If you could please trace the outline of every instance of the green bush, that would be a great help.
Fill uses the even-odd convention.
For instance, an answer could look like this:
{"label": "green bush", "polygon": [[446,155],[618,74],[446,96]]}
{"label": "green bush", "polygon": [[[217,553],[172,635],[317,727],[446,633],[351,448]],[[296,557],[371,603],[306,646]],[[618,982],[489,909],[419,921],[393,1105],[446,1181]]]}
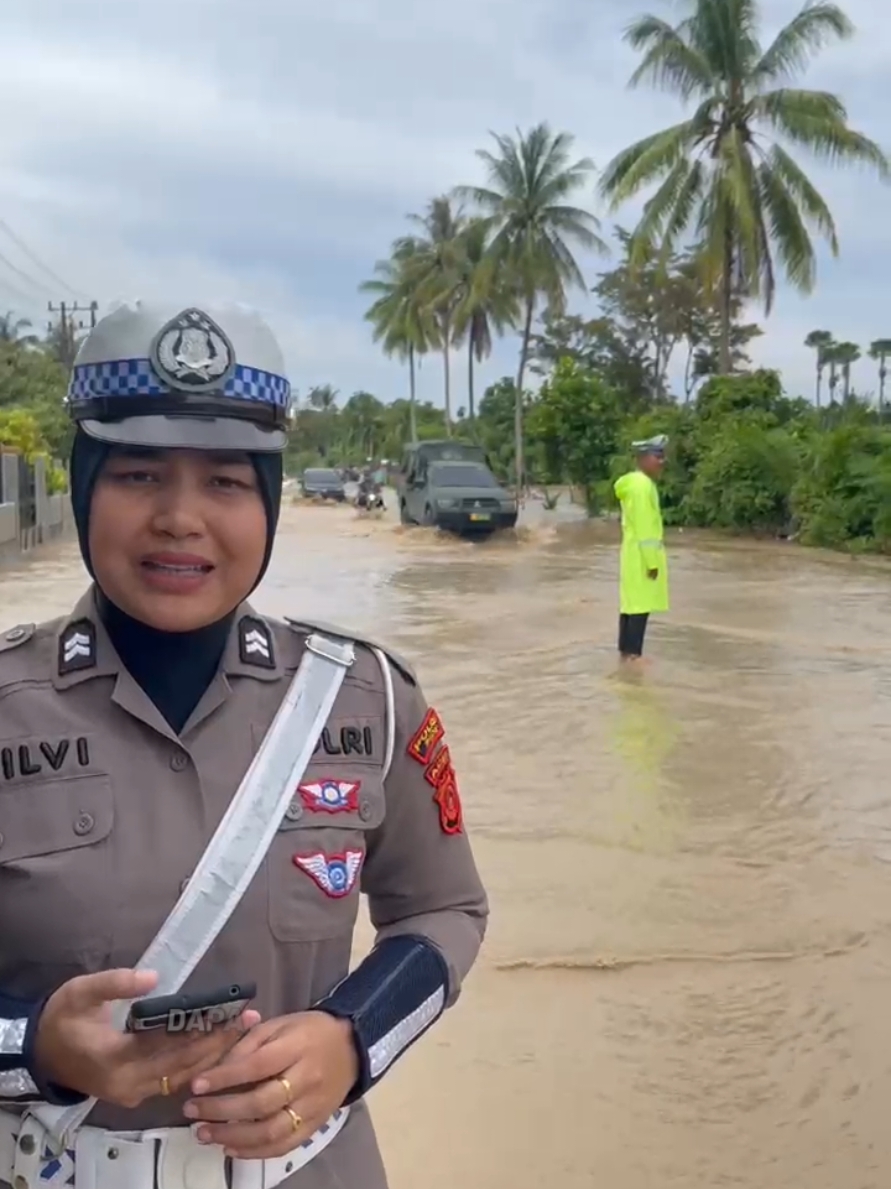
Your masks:
{"label": "green bush", "polygon": [[722,421],[719,431],[702,452],[692,484],[683,504],[686,520],[690,523],[736,531],[776,531],[787,527],[792,519],[791,497],[801,467],[801,446],[784,428],[765,428],[757,414],[751,421],[744,415],[731,416]]}
{"label": "green bush", "polygon": [[853,419],[811,439],[808,462],[793,493],[793,508],[801,523],[802,539],[805,543],[835,548],[855,546],[887,550],[891,547],[891,431],[876,424],[865,424],[857,414]]}

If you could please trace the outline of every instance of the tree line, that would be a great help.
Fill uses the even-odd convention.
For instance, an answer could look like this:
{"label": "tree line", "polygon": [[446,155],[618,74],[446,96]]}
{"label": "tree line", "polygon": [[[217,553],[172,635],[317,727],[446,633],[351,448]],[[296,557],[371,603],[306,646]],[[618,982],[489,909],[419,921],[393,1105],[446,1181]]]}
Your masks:
{"label": "tree line", "polygon": [[[840,242],[829,206],[786,146],[801,148],[825,163],[866,166],[885,180],[890,163],[879,145],[850,126],[843,102],[835,95],[789,85],[827,41],[851,38],[854,29],[843,11],[832,3],[810,2],[764,48],[759,38],[760,13],[755,0],[692,0],[687,16],[676,26],[649,14],[630,23],[624,38],[641,56],[630,85],[653,83],[693,105],[690,117],[630,145],[605,166],[595,187],[608,212],[613,215],[642,192],[649,191],[640,220],[630,233],[619,232],[631,269],[696,289],[698,325],[652,345],[656,384],[665,383],[671,353],[682,338],[690,348],[682,395],[691,396],[691,381],[713,371],[729,376],[745,364],[743,348],[755,332],[739,323],[744,304],[757,300],[769,316],[779,273],[803,293],[815,286],[814,234],[822,237],[837,256]],[[517,485],[525,479],[522,421],[527,371],[537,320],[547,327],[565,321],[571,291],[588,289],[577,255],[582,251],[606,254],[599,218],[582,204],[585,191],[595,191],[594,163],[572,155],[573,137],[543,123],[525,132],[493,135],[493,146],[477,151],[486,176],[484,185],[461,185],[431,199],[423,213],[410,215],[411,231],[397,238],[361,289],[374,298],[366,315],[383,350],[407,363],[409,418],[413,417],[417,358],[434,351],[442,356],[446,431],[452,428],[452,350],[466,350],[468,416],[475,418],[474,365],[490,354],[493,338],[510,331],[520,336],[513,433]],[[850,345],[825,343],[819,359],[829,370],[834,394],[839,375],[850,397]]]}
{"label": "tree line", "polygon": [[34,333],[31,323],[9,311],[0,315],[0,446],[15,450],[30,463],[41,454],[49,460],[48,486],[51,493],[66,490],[66,476],[63,467],[52,463],[68,457],[73,430],[63,405],[68,381],[68,374],[76,349],[74,329],[58,326],[42,337]]}

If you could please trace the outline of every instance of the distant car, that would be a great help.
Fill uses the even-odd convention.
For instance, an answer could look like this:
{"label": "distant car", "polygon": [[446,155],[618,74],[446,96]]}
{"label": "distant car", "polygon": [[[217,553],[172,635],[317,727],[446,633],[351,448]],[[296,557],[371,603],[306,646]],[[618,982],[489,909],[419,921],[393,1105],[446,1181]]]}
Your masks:
{"label": "distant car", "polygon": [[517,503],[510,493],[502,488],[489,468],[484,463],[473,461],[430,461],[417,472],[414,478],[407,480],[400,495],[400,516],[403,523],[434,526],[463,535],[486,535],[496,530],[515,527],[518,515]]}
{"label": "distant car", "polygon": [[337,502],[343,502],[347,499],[343,480],[336,470],[325,468],[311,468],[304,471],[300,483],[302,494],[308,498],[320,498]]}

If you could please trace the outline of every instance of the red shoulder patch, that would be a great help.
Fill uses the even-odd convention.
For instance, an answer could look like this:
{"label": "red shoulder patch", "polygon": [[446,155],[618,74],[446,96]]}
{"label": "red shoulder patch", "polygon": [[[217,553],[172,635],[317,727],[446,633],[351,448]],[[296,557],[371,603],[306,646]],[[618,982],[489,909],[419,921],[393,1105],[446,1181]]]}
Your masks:
{"label": "red shoulder patch", "polygon": [[461,833],[463,829],[463,812],[455,773],[451,760],[449,748],[444,744],[439,749],[425,770],[425,778],[435,791],[433,800],[438,806],[441,830],[445,833],[452,835]]}
{"label": "red shoulder patch", "polygon": [[426,766],[433,755],[437,746],[444,737],[444,728],[437,710],[429,708],[421,725],[409,741],[407,748],[408,754],[418,762]]}
{"label": "red shoulder patch", "polygon": [[426,780],[436,789],[442,781],[452,770],[450,752],[447,745],[442,745],[426,768],[424,775]]}
{"label": "red shoulder patch", "polygon": [[454,771],[450,768],[437,787],[434,799],[438,806],[441,830],[446,834],[453,835],[463,833],[463,811]]}

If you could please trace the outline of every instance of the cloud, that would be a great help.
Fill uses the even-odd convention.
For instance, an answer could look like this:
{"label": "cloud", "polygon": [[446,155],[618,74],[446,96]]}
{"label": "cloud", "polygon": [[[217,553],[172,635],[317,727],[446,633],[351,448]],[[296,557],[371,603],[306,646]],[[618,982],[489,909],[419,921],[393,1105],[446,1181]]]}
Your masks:
{"label": "cloud", "polygon": [[[618,0],[453,0],[447,7],[414,0],[251,0],[136,0],[112,6],[105,0],[31,0],[5,19],[0,52],[0,102],[7,113],[0,176],[0,218],[81,296],[107,302],[121,295],[241,298],[263,308],[280,335],[297,389],[329,381],[346,394],[363,387],[389,399],[406,390],[400,367],[381,358],[362,318],[365,300],[356,289],[404,226],[404,215],[451,185],[481,178],[476,152],[492,130],[508,131],[544,120],[575,133],[577,150],[602,166],[622,146],[681,115],[673,100],[624,87],[635,61],[620,39],[630,9]],[[841,260],[820,259],[820,288],[807,302],[783,290],[757,355],[782,367],[790,387],[809,391],[812,362],[801,341],[809,329],[819,325],[863,343],[891,332],[882,322],[884,262],[891,247],[883,189],[871,179],[813,171],[831,200],[843,242]],[[856,0],[846,7],[861,29],[857,42],[821,54],[806,83],[843,93],[855,124],[877,138],[885,137],[885,84],[891,41],[878,0]],[[43,320],[47,301],[71,298],[0,230],[0,254],[35,280],[25,280],[0,259],[0,303]],[[515,343],[505,340],[481,371],[480,387],[515,367]],[[441,401],[441,370],[433,359],[421,369],[420,397]],[[784,1],[771,6],[771,20],[785,20],[796,7]],[[591,279],[602,263],[583,261]],[[463,368],[455,362],[459,402]]]}

